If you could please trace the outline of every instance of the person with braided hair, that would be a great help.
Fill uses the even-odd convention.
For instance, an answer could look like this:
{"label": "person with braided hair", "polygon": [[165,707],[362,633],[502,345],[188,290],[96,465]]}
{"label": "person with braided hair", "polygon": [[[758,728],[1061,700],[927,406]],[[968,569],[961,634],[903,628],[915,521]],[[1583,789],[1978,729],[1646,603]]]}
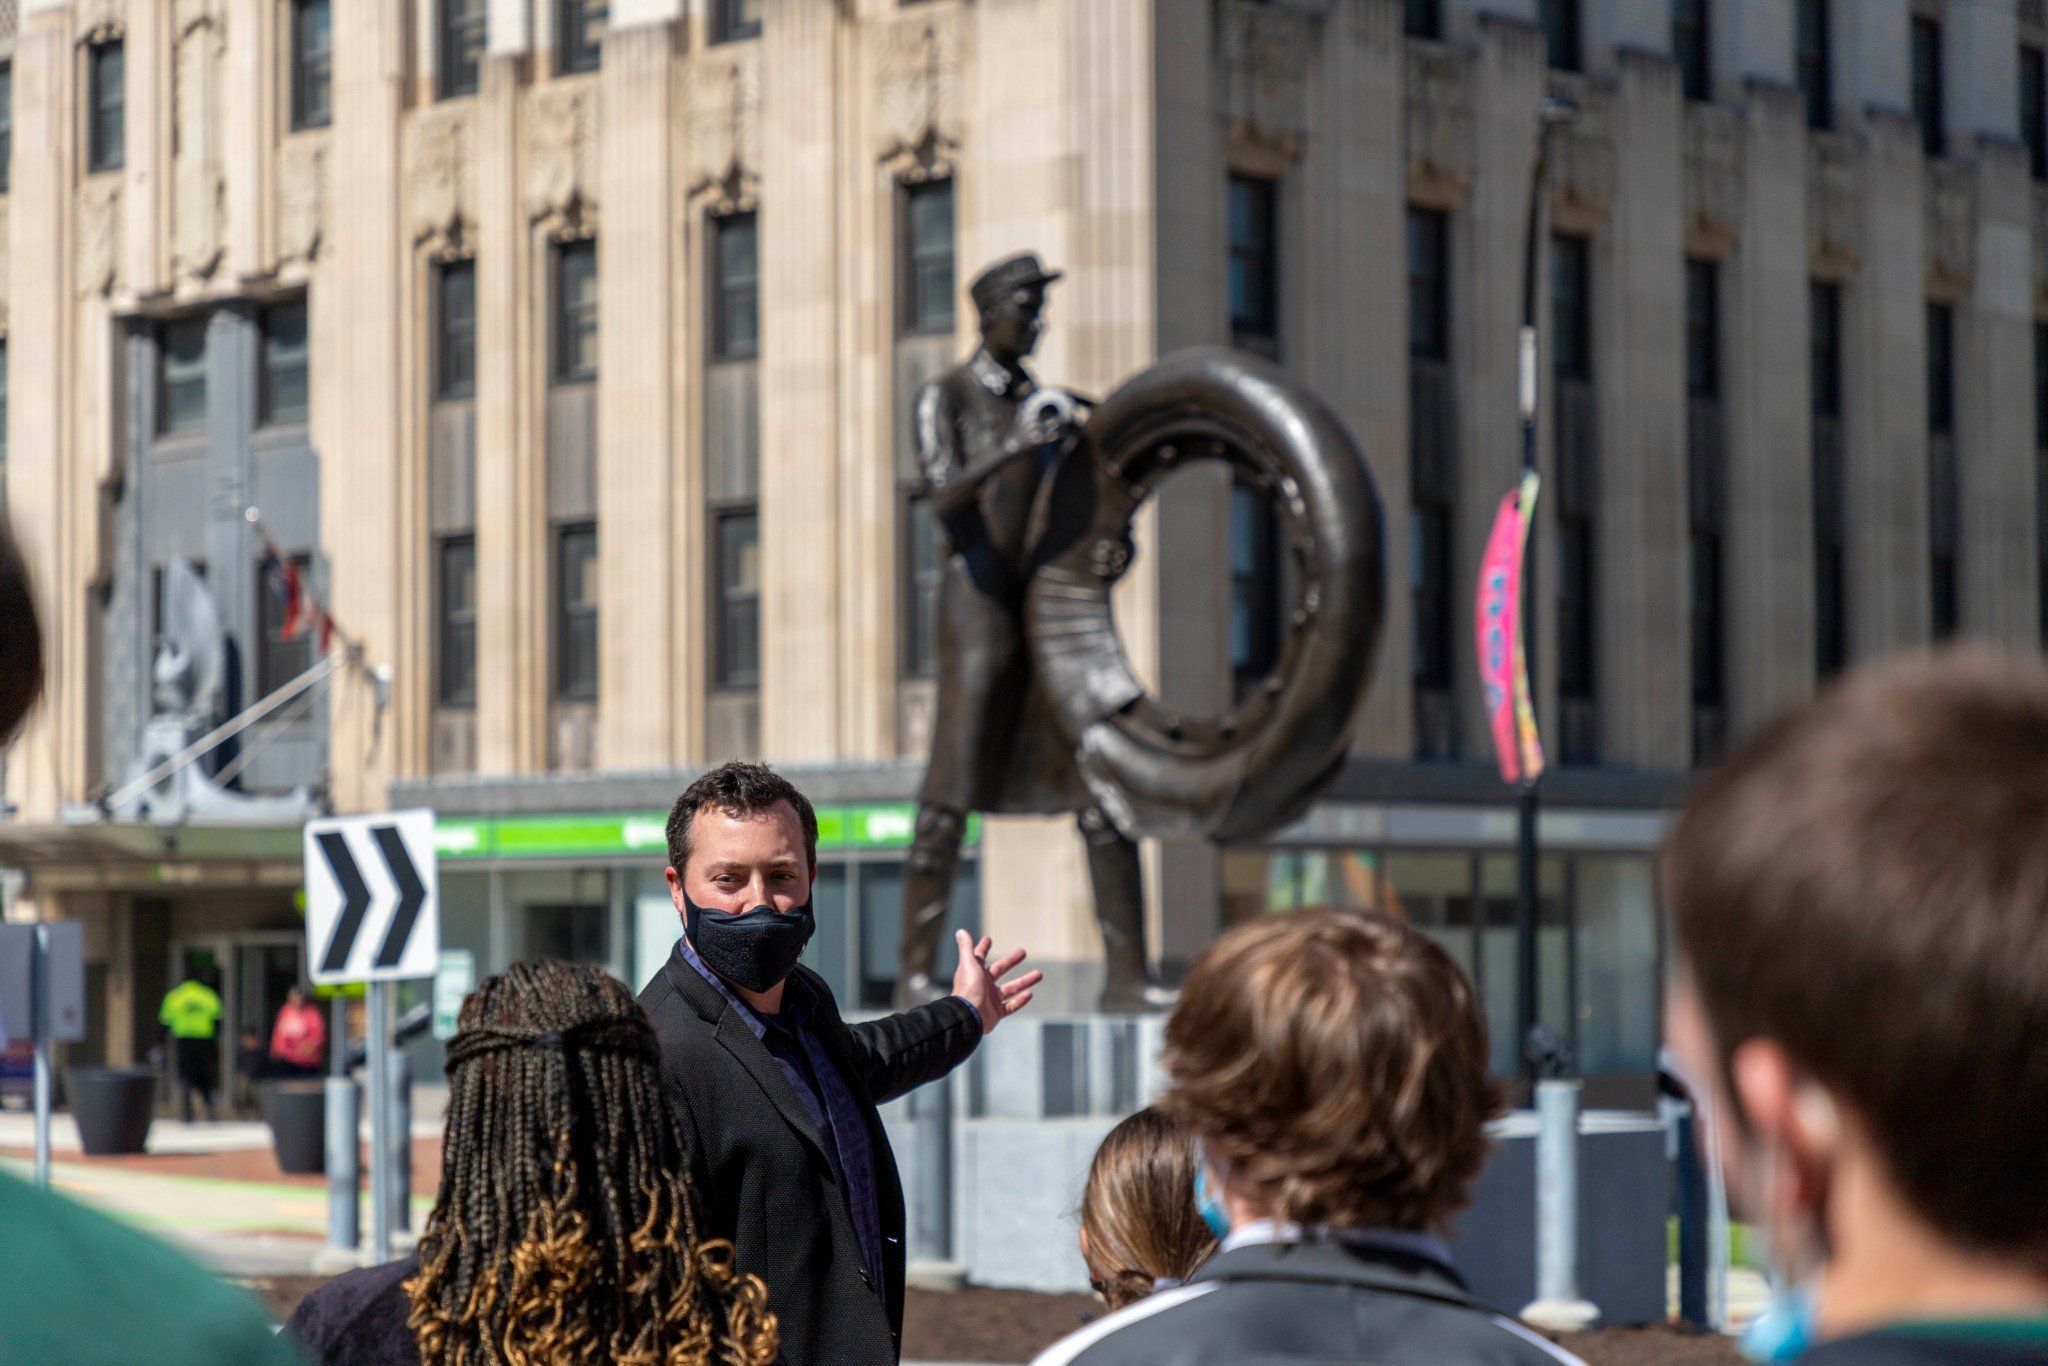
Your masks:
{"label": "person with braided hair", "polygon": [[622,1366],[770,1366],[778,1357],[778,1329],[761,1280],[737,1271],[729,1241],[701,1239],[683,1140],[661,1087],[657,1038],[628,989],[597,966],[544,961],[518,964],[485,982],[465,1001],[446,1057],[450,1089],[439,1194],[413,1257],[345,1274],[305,1297],[287,1325],[314,1361],[330,1366],[565,1366],[569,1363],[618,1363]]}

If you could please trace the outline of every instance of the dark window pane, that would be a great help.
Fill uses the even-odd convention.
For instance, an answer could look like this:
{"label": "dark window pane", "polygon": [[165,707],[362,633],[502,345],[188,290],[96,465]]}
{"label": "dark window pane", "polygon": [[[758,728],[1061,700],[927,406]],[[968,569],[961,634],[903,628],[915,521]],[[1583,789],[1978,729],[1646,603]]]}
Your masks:
{"label": "dark window pane", "polygon": [[159,331],[158,431],[165,434],[201,430],[206,424],[208,319],[202,314],[165,323]]}
{"label": "dark window pane", "polygon": [[1832,283],[1815,282],[1811,287],[1811,399],[1813,412],[1818,416],[1838,417],[1842,414],[1843,394],[1842,381],[1841,286]]}
{"label": "dark window pane", "polygon": [[1552,288],[1554,369],[1558,378],[1589,380],[1592,374],[1592,353],[1589,249],[1587,239],[1559,234],[1553,238],[1552,265]]}
{"label": "dark window pane", "polygon": [[475,349],[476,307],[474,261],[446,261],[437,268],[435,322],[436,332],[434,381],[436,397],[443,399],[463,399],[474,395],[476,353]]}
{"label": "dark window pane", "polygon": [[1692,699],[1696,705],[1719,706],[1724,699],[1724,677],[1722,665],[1722,557],[1720,537],[1710,531],[1695,530],[1690,540]]}
{"label": "dark window pane", "polygon": [[95,173],[121,168],[125,159],[125,56],[123,43],[119,39],[91,45],[88,49],[88,170]]}
{"label": "dark window pane", "polygon": [[2037,450],[2048,450],[2048,323],[2035,322],[2033,331],[2034,343],[2034,417]]}
{"label": "dark window pane", "polygon": [[292,126],[297,129],[328,125],[331,120],[332,41],[329,0],[295,0],[292,15],[292,57],[291,80]]}
{"label": "dark window pane", "polygon": [[1804,101],[1808,126],[1818,130],[1832,127],[1831,46],[1831,19],[1828,0],[1797,0],[1796,29],[1796,76]]}
{"label": "dark window pane", "polygon": [[598,694],[598,592],[597,529],[586,524],[563,527],[558,532],[556,596],[556,696],[563,700],[593,700]]}
{"label": "dark window pane", "polygon": [[1817,671],[1821,679],[1826,680],[1840,673],[1847,663],[1847,645],[1845,561],[1842,549],[1837,544],[1821,546],[1816,556],[1816,625]]}
{"label": "dark window pane", "polygon": [[256,686],[258,700],[284,686],[312,666],[317,629],[312,620],[310,555],[300,551],[289,556],[300,586],[299,618],[294,622],[277,573],[268,572],[259,559],[256,578],[258,599],[259,641]]}
{"label": "dark window pane", "polygon": [[608,0],[557,0],[558,12],[556,63],[558,73],[566,74],[598,70],[601,64],[602,42],[608,22]]}
{"label": "dark window pane", "polygon": [[260,418],[265,424],[304,423],[309,417],[309,358],[306,305],[303,301],[272,307],[264,312],[262,327],[262,370],[260,394]]}
{"label": "dark window pane", "polygon": [[1230,561],[1232,589],[1229,644],[1231,668],[1239,697],[1261,685],[1278,662],[1283,634],[1279,523],[1264,490],[1239,481],[1232,485],[1230,503]]}
{"label": "dark window pane", "polygon": [[[4,336],[0,336],[0,463],[6,459],[8,447],[9,387],[9,364],[8,341]],[[4,505],[4,481],[0,481],[0,505]]]}
{"label": "dark window pane", "polygon": [[1928,430],[1932,435],[1951,435],[1954,430],[1954,316],[1952,308],[1945,305],[1929,305],[1926,313],[1927,413]]}
{"label": "dark window pane", "polygon": [[912,492],[906,497],[904,515],[906,543],[902,561],[905,566],[903,632],[903,670],[907,677],[929,677],[936,673],[938,599],[944,568],[938,530],[929,498],[923,492]]}
{"label": "dark window pane", "polygon": [[1914,17],[1911,29],[1911,52],[1913,112],[1921,130],[1923,151],[1928,156],[1944,156],[1946,143],[1941,30],[1938,22],[1930,18]]}
{"label": "dark window pane", "polygon": [[1718,398],[1720,393],[1719,355],[1720,339],[1717,265],[1710,261],[1688,260],[1686,264],[1686,342],[1688,395],[1694,398]]}
{"label": "dark window pane", "polygon": [[8,193],[11,188],[11,158],[13,125],[12,104],[12,70],[11,61],[0,61],[0,194]]}
{"label": "dark window pane", "polygon": [[599,902],[591,904],[529,904],[524,907],[524,937],[520,952],[524,958],[605,965],[609,959],[609,918],[606,906]]}
{"label": "dark window pane", "polygon": [[714,12],[712,30],[712,42],[723,42],[759,36],[762,28],[763,0],[714,0]]}
{"label": "dark window pane", "polygon": [[719,360],[752,359],[759,353],[758,219],[750,213],[712,219],[714,284],[713,357]]}
{"label": "dark window pane", "polygon": [[1953,553],[1937,552],[1931,555],[1931,633],[1935,641],[1949,640],[1957,633],[1959,620],[1957,562]]}
{"label": "dark window pane", "polygon": [[2021,135],[2028,152],[2031,177],[2037,181],[2048,180],[2048,61],[2044,61],[2044,52],[2038,45],[2022,45],[2020,52],[2020,88],[2019,92]]}
{"label": "dark window pane", "polygon": [[447,708],[471,708],[476,702],[476,575],[475,540],[470,535],[443,539],[439,549],[437,571],[437,695],[440,706]]}
{"label": "dark window pane", "polygon": [[1452,647],[1451,606],[1451,522],[1448,507],[1433,503],[1418,503],[1411,512],[1411,581],[1414,611],[1414,681],[1420,688],[1443,689],[1450,687]]}
{"label": "dark window pane", "polygon": [[439,42],[439,97],[450,98],[473,94],[479,89],[481,66],[486,37],[486,0],[439,0],[442,23]]}
{"label": "dark window pane", "polygon": [[910,333],[949,334],[955,326],[955,239],[954,192],[951,180],[941,180],[908,187],[905,194],[906,256],[904,264],[906,317],[905,330]]}
{"label": "dark window pane", "polygon": [[1679,68],[1684,96],[1690,100],[1704,101],[1712,99],[1712,81],[1708,0],[1672,0],[1672,41],[1674,58]]}
{"label": "dark window pane", "polygon": [[1410,355],[1418,359],[1447,360],[1449,356],[1449,297],[1448,216],[1440,211],[1412,208],[1407,213]]}
{"label": "dark window pane", "polygon": [[589,240],[561,244],[556,250],[556,278],[555,375],[562,382],[581,382],[596,379],[598,362],[598,263],[596,242]]}
{"label": "dark window pane", "polygon": [[1539,19],[1545,35],[1548,63],[1552,68],[1569,71],[1578,71],[1582,64],[1580,41],[1580,7],[1576,0],[1539,0]]}
{"label": "dark window pane", "polygon": [[1404,11],[1404,31],[1410,36],[1433,39],[1442,38],[1441,0],[1405,0]]}
{"label": "dark window pane", "polygon": [[1558,590],[1559,624],[1558,685],[1560,697],[1589,701],[1594,697],[1596,682],[1595,602],[1594,595],[1596,580],[1593,527],[1589,517],[1558,516]]}
{"label": "dark window pane", "polygon": [[1270,347],[1277,339],[1278,267],[1276,237],[1276,182],[1250,176],[1231,176],[1228,185],[1229,308],[1232,340]]}
{"label": "dark window pane", "polygon": [[731,689],[748,689],[760,686],[760,661],[759,603],[760,589],[759,518],[753,508],[726,510],[715,517],[715,599],[717,635],[716,686]]}

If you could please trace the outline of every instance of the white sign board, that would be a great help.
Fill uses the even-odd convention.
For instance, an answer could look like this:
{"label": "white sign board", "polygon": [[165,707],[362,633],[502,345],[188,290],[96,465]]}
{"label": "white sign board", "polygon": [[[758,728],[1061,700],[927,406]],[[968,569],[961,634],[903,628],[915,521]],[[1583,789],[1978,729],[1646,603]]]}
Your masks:
{"label": "white sign board", "polygon": [[435,817],[431,809],[310,820],[304,827],[307,957],[310,979],[320,984],[429,978],[435,976],[439,958],[438,887],[434,837]]}
{"label": "white sign board", "polygon": [[444,1041],[453,1037],[457,1030],[460,1006],[476,985],[476,958],[471,950],[443,950],[439,955],[438,969],[434,978],[432,1031],[435,1038]]}
{"label": "white sign board", "polygon": [[[42,926],[48,936],[47,977],[52,1041],[79,1041],[85,1037],[83,946],[82,924],[75,921],[52,921]],[[0,1040],[28,1041],[34,1036],[31,1014],[31,972],[37,924],[8,924],[0,926]]]}

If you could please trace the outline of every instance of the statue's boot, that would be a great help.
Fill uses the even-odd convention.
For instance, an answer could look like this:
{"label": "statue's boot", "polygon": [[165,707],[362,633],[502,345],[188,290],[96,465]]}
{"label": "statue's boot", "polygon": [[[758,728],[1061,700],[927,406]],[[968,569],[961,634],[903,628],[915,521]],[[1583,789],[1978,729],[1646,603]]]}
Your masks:
{"label": "statue's boot", "polygon": [[934,980],[937,952],[948,916],[950,897],[957,871],[965,820],[960,814],[942,808],[923,807],[918,815],[914,840],[906,864],[898,978],[894,996],[895,1009],[907,1009],[934,1001],[948,994],[948,988]]}
{"label": "statue's boot", "polygon": [[1103,941],[1107,974],[1099,1009],[1116,1013],[1145,1012],[1171,1008],[1178,995],[1157,985],[1152,979],[1145,946],[1142,877],[1138,846],[1122,834],[1098,807],[1083,811],[1079,823],[1086,847],[1096,913]]}

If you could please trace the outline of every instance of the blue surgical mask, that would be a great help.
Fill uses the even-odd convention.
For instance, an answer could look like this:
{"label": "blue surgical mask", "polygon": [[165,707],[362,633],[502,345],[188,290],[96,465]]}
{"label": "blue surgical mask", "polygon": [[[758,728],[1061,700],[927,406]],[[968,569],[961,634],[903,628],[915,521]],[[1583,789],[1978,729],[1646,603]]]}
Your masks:
{"label": "blue surgical mask", "polygon": [[1215,1237],[1220,1241],[1227,1239],[1231,1232],[1230,1222],[1219,1197],[1212,1188],[1207,1178],[1207,1164],[1205,1160],[1198,1160],[1197,1173],[1194,1184],[1194,1198],[1198,1214]]}
{"label": "blue surgical mask", "polygon": [[1773,1278],[1773,1292],[1767,1308],[1741,1334],[1738,1347],[1746,1357],[1757,1363],[1782,1363],[1795,1361],[1813,1343],[1816,1300],[1810,1288],[1781,1278]]}

